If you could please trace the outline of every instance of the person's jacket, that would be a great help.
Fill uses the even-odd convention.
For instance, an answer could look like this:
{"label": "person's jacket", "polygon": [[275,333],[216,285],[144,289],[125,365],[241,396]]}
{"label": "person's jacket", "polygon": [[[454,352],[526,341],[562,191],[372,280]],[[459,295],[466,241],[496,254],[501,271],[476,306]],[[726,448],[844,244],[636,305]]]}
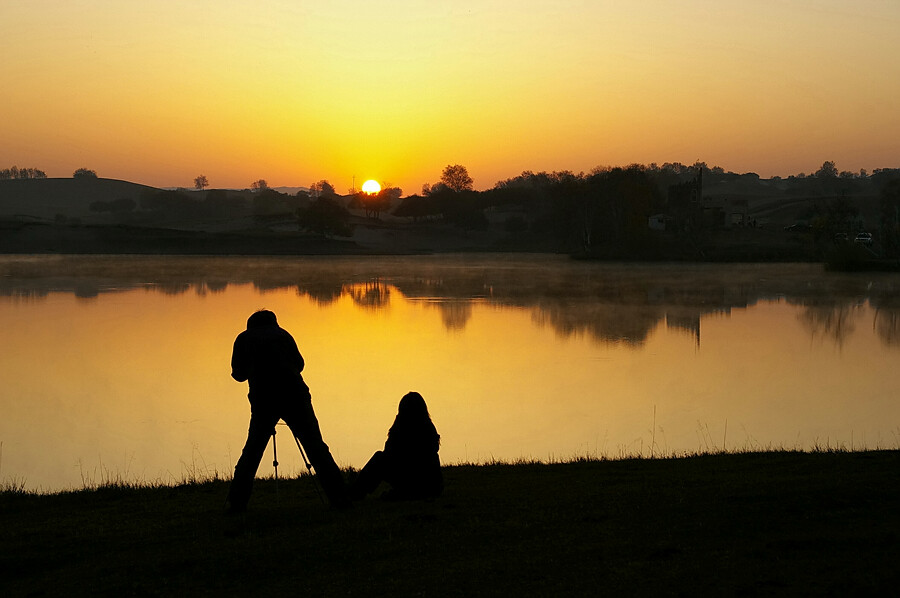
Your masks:
{"label": "person's jacket", "polygon": [[412,426],[393,426],[384,447],[384,453],[388,461],[390,483],[400,492],[414,496],[435,496],[441,493],[443,486],[439,455],[440,437],[431,421]]}
{"label": "person's jacket", "polygon": [[234,343],[231,365],[233,378],[240,382],[249,381],[249,398],[252,403],[283,398],[290,398],[300,395],[308,395],[309,391],[301,375],[304,365],[304,361],[292,336],[285,330],[276,325],[251,327],[240,333]]}

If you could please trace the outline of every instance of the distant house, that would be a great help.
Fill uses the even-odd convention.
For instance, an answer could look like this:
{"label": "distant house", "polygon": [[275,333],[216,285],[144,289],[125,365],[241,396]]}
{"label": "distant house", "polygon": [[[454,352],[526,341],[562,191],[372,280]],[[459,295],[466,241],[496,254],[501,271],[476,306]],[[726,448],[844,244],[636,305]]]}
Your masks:
{"label": "distant house", "polygon": [[702,187],[702,169],[693,179],[673,185],[669,187],[666,201],[667,215],[671,222],[671,226],[667,226],[667,229],[682,231],[695,230],[702,227],[703,219],[702,200],[703,196]]}
{"label": "distant house", "polygon": [[750,225],[749,212],[749,200],[745,197],[725,197],[722,202],[724,211],[728,214],[727,224],[731,226],[746,226]]}
{"label": "distant house", "polygon": [[650,230],[664,231],[671,227],[674,223],[673,219],[664,214],[653,214],[648,219],[648,226]]}

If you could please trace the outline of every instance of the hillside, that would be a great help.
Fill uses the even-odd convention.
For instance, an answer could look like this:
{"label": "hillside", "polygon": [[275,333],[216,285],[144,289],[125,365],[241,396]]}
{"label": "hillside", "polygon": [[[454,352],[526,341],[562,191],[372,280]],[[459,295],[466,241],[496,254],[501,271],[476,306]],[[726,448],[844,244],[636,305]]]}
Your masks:
{"label": "hillside", "polygon": [[101,223],[106,222],[104,215],[90,210],[90,204],[95,201],[111,202],[120,199],[131,199],[137,204],[142,193],[156,190],[151,187],[120,180],[89,177],[85,178],[61,178],[0,180],[0,219],[41,220],[78,219],[85,223]]}
{"label": "hillside", "polygon": [[[492,191],[468,198],[469,219],[437,213],[426,218],[397,216],[386,212],[372,219],[360,207],[349,209],[350,236],[341,237],[300,230],[296,214],[310,204],[308,199],[276,192],[256,193],[246,190],[164,190],[119,180],[96,178],[0,180],[0,253],[282,254],[395,254],[474,251],[578,252],[577,232],[560,226],[566,219],[565,201],[552,196],[536,201],[534,193],[512,189],[501,196]],[[742,179],[713,182],[704,191],[704,200],[725,221],[689,238],[677,232],[635,234],[633,243],[622,239],[622,222],[610,230],[602,217],[594,226],[597,243],[590,256],[601,259],[687,259],[709,261],[822,261],[826,247],[808,231],[786,230],[793,224],[805,226],[840,195],[788,194],[776,186]],[[875,233],[874,253],[879,252],[880,200],[868,185],[845,199],[858,211],[846,233],[866,230]],[[90,207],[93,203],[125,205],[125,209],[99,211]]]}

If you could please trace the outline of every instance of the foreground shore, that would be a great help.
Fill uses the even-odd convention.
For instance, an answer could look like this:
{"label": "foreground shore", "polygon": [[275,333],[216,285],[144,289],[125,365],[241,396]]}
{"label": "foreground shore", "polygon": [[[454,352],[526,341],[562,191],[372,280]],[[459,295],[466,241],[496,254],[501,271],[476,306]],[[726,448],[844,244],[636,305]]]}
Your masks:
{"label": "foreground shore", "polygon": [[347,511],[328,510],[320,504],[311,478],[259,480],[245,521],[228,520],[220,514],[228,482],[215,481],[171,487],[133,487],[117,485],[53,495],[30,495],[8,490],[0,495],[0,561],[5,572],[0,583],[3,595],[263,595],[280,590],[303,596],[642,595],[876,595],[893,593],[900,581],[900,451],[814,453],[779,452],[711,455],[669,459],[445,467],[446,493],[434,502],[387,502],[371,497]]}

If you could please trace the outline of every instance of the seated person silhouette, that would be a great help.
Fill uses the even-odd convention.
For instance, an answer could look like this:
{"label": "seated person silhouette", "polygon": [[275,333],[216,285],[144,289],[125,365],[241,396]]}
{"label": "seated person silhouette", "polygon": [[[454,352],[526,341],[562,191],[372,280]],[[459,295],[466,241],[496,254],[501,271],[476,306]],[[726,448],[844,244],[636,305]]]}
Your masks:
{"label": "seated person silhouette", "polygon": [[440,444],[440,437],[430,417],[423,397],[418,392],[409,392],[400,401],[397,415],[389,431],[383,451],[377,451],[365,465],[351,487],[350,497],[357,500],[376,490],[381,481],[386,481],[392,488],[382,498],[398,500],[432,498],[440,495],[443,489],[443,482],[438,453]]}
{"label": "seated person silhouette", "polygon": [[342,507],[349,504],[343,477],[322,437],[317,419],[312,406],[310,392],[301,375],[305,363],[292,336],[278,325],[276,316],[272,311],[260,310],[251,315],[247,322],[247,329],[239,334],[234,342],[232,360],[232,377],[239,382],[248,381],[251,415],[247,440],[235,468],[234,477],[229,489],[226,512],[232,513],[245,511],[250,498],[254,479],[265,449],[279,419],[283,419],[305,450],[326,495],[333,506]]}

